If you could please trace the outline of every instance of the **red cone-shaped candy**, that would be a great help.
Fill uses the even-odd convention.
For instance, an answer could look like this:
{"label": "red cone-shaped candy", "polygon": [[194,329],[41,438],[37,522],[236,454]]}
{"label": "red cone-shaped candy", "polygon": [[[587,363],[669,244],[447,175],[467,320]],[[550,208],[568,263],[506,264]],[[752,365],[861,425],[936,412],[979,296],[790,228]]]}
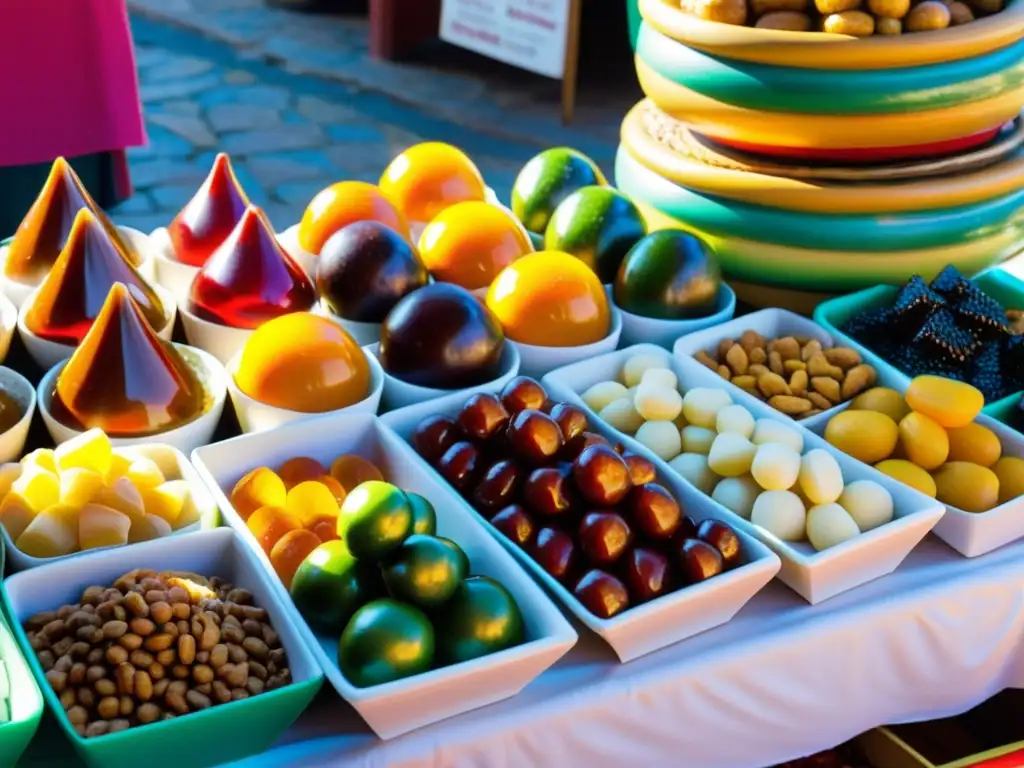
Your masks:
{"label": "red cone-shaped candy", "polygon": [[138,266],[142,259],[123,235],[95,203],[69,164],[60,156],[54,162],[42,189],[14,235],[4,267],[4,273],[8,278],[30,285],[39,284],[53,265],[65,245],[77,214],[83,208],[90,210],[133,265]]}
{"label": "red cone-shaped candy", "polygon": [[165,324],[165,308],[154,290],[137,271],[117,244],[113,241],[93,214],[83,207],[76,216],[65,246],[40,288],[25,316],[25,326],[38,336],[58,343],[79,345],[101,310],[114,283],[123,283],[151,326],[159,331]]}
{"label": "red cone-shaped candy", "polygon": [[228,156],[220,152],[216,157],[209,175],[193,197],[178,214],[167,229],[178,261],[198,267],[202,266],[217,248],[228,236],[237,224],[249,202],[234,173]]}
{"label": "red cone-shaped candy", "polygon": [[257,207],[249,206],[230,235],[212,255],[192,281],[187,310],[210,322],[245,329],[254,329],[271,319],[297,311],[307,311],[315,305],[316,297],[311,280],[300,266],[281,248],[267,219]]}
{"label": "red cone-shaped candy", "polygon": [[190,422],[207,409],[208,396],[195,370],[172,344],[159,338],[152,329],[124,285],[115,283],[89,332],[59,374],[50,410],[58,421],[77,429],[101,428],[113,437],[136,437],[161,433]]}

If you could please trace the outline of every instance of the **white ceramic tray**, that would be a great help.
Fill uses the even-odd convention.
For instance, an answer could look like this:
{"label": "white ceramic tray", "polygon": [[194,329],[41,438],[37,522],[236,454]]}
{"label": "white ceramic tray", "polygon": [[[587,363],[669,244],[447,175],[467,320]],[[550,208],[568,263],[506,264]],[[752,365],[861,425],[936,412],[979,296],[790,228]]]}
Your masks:
{"label": "white ceramic tray", "polygon": [[[482,524],[551,592],[584,624],[608,643],[624,663],[728,622],[753,596],[773,578],[780,568],[779,559],[756,539],[737,527],[747,564],[702,583],[684,588],[628,610],[610,619],[601,619],[588,611],[568,589],[548,574],[531,556],[493,528],[483,517],[459,497],[459,504]],[[408,443],[418,423],[434,414],[456,415],[467,399],[467,395],[457,395],[399,410],[382,417],[382,421]],[[659,467],[659,480],[679,501],[686,513],[698,521],[710,518],[732,523],[731,514],[663,467]],[[592,420],[591,429],[606,436],[618,435],[602,422]],[[425,468],[429,466],[418,454],[415,460]],[[434,469],[429,469],[435,478],[441,478]]]}
{"label": "white ceramic tray", "polygon": [[610,331],[605,338],[590,344],[567,347],[549,347],[522,343],[509,340],[508,343],[515,346],[520,356],[520,374],[538,379],[548,372],[562,366],[612,351],[617,348],[623,328],[623,313],[609,303],[611,326]]}
{"label": "white ceramic tray", "polygon": [[4,294],[0,292],[0,364],[5,360],[10,348],[16,330],[18,315],[18,309],[14,302]]}
{"label": "white ceramic tray", "polygon": [[21,374],[7,367],[0,367],[0,389],[10,395],[18,404],[22,411],[22,417],[15,425],[0,435],[0,463],[16,461],[21,457],[37,404],[36,388]]}
{"label": "white ceramic tray", "polygon": [[[679,482],[713,508],[718,516],[740,529],[758,537],[780,556],[782,563],[778,578],[811,603],[817,603],[892,572],[937,523],[944,511],[942,505],[836,450],[819,437],[796,424],[804,436],[804,451],[822,447],[837,458],[846,483],[867,478],[880,483],[892,494],[895,504],[895,520],[819,553],[808,543],[794,543],[782,541],[722,506],[680,478]],[[594,384],[617,378],[625,361],[637,354],[660,356],[676,374],[682,391],[695,387],[726,387],[723,379],[695,360],[681,359],[656,346],[644,344],[624,349],[587,362],[565,367],[546,376],[543,381],[552,399],[569,401],[585,410],[591,419],[597,418],[579,395]],[[729,390],[734,402],[746,406],[756,419],[767,418],[790,424],[794,422],[766,404],[730,385]],[[668,466],[631,436],[612,430],[629,448],[654,460],[660,471],[679,478]]]}
{"label": "white ceramic tray", "polygon": [[253,554],[272,575],[271,563],[230,503],[229,496],[234,484],[246,473],[259,466],[275,467],[294,456],[309,456],[328,465],[341,454],[358,453],[377,465],[387,479],[406,490],[421,494],[436,507],[438,535],[455,540],[471,559],[470,573],[490,576],[505,585],[522,609],[528,642],[501,652],[367,689],[355,687],[343,677],[337,663],[338,637],[316,636],[301,617],[280,580],[270,577],[293,621],[303,634],[332,685],[351,704],[381,738],[393,738],[403,733],[513,696],[565,654],[576,642],[577,634],[546,595],[472,518],[463,504],[439,477],[418,461],[410,448],[368,414],[331,414],[283,426],[271,432],[247,435],[197,449],[192,457],[198,471],[214,493],[228,525],[237,530]]}
{"label": "white ceramic tray", "polygon": [[[188,482],[192,497],[199,513],[199,521],[188,526],[171,532],[170,537],[216,527],[220,523],[217,505],[206,486],[184,454],[175,448],[164,444],[152,443],[148,444],[116,448],[118,452],[133,458],[145,457],[155,462],[167,480],[181,479]],[[22,552],[18,549],[5,528],[0,524],[0,536],[5,546],[12,570],[18,571],[45,565],[109,549],[122,549],[125,547],[115,547],[80,551],[64,556],[53,558],[36,558]],[[138,544],[125,545],[132,548]]]}
{"label": "white ceramic tray", "polygon": [[622,315],[622,332],[620,340],[620,346],[628,346],[639,343],[652,343],[670,350],[680,337],[729,322],[735,314],[736,302],[736,295],[726,283],[722,282],[718,293],[715,311],[705,317],[676,320],[644,317],[619,309]]}

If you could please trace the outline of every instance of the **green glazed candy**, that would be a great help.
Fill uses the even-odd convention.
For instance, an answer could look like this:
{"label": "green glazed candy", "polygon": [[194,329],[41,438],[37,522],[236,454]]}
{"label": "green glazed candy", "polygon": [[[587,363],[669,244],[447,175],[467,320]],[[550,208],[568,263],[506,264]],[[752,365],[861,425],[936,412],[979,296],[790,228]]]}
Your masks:
{"label": "green glazed candy", "polygon": [[434,535],[436,532],[436,512],[431,502],[421,495],[410,492],[405,492],[413,511],[413,521],[412,532],[416,534],[421,534]]}
{"label": "green glazed candy", "polygon": [[544,233],[553,212],[563,200],[578,189],[588,186],[605,186],[607,182],[594,162],[580,152],[569,148],[561,147],[546,150],[533,158],[522,168],[513,185],[511,199],[511,211],[531,233]]}
{"label": "green glazed candy", "polygon": [[371,602],[364,606],[352,617],[341,636],[338,649],[338,662],[342,673],[349,682],[358,687],[365,688],[390,682],[427,671],[433,663],[435,648],[434,630],[427,616],[418,608],[388,598]]}
{"label": "green glazed candy", "polygon": [[382,564],[381,569],[384,582],[393,598],[429,609],[438,607],[450,599],[468,573],[468,560],[460,548],[450,540],[422,534],[413,534]]}
{"label": "green glazed candy", "polygon": [[350,552],[359,560],[377,561],[398,547],[412,531],[413,521],[413,509],[408,497],[402,490],[389,483],[381,481],[366,481],[350,492],[342,504],[338,520],[338,534],[348,547]]}
{"label": "green glazed candy", "polygon": [[383,589],[379,573],[373,565],[359,562],[351,554],[343,541],[336,540],[323,543],[307,556],[297,570],[292,582],[290,593],[298,611],[316,631],[337,636],[343,629],[353,614],[363,605],[378,596]]}
{"label": "green glazed candy", "polygon": [[522,643],[525,638],[524,622],[519,607],[510,593],[498,582],[485,576],[473,576],[464,580],[436,620],[438,635],[438,658],[446,664],[472,660]]}
{"label": "green glazed candy", "polygon": [[715,311],[721,280],[718,264],[710,246],[699,238],[685,231],[668,229],[654,232],[641,239],[630,251],[622,263],[615,281],[613,295],[616,306],[627,312],[648,318],[669,319],[688,319],[707,316]]}

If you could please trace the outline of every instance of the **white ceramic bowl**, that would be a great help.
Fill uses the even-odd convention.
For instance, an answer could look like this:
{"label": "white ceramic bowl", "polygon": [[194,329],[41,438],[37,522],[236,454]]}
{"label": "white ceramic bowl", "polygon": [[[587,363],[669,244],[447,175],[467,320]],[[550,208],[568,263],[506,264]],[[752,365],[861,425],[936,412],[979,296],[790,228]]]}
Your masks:
{"label": "white ceramic bowl", "polygon": [[355,452],[376,464],[387,479],[405,490],[423,495],[437,510],[437,534],[455,540],[470,558],[470,573],[486,575],[500,581],[512,594],[523,612],[527,641],[521,645],[468,662],[452,665],[394,682],[367,688],[356,688],[343,677],[337,663],[337,637],[317,636],[301,617],[280,580],[269,576],[291,615],[289,620],[301,633],[333,686],[359,713],[381,738],[392,738],[419,727],[511,697],[558,660],[575,644],[578,636],[548,597],[477,523],[449,487],[412,455],[411,449],[369,414],[334,413],[283,426],[273,432],[247,435],[197,449],[192,460],[219,502],[226,522],[237,531],[269,574],[273,574],[271,563],[228,500],[234,484],[247,472],[259,466],[274,466],[299,455],[312,457],[329,466],[337,456]]}
{"label": "white ceramic bowl", "polygon": [[[227,396],[228,376],[223,365],[208,353],[197,348],[179,344],[174,345],[197,364],[197,374],[211,397],[211,406],[197,418],[186,424],[163,433],[139,437],[110,437],[112,444],[119,447],[157,442],[169,445],[187,454],[193,449],[210,441],[219,422]],[[67,361],[61,361],[45,374],[38,385],[37,392],[40,413],[54,442],[58,445],[78,435],[81,431],[67,426],[56,420],[52,414],[50,406],[55,389],[58,375]]]}
{"label": "white ceramic bowl", "polygon": [[[698,521],[713,517],[733,525],[741,541],[746,564],[702,583],[684,588],[632,608],[610,619],[599,618],[585,608],[569,590],[546,572],[531,556],[493,528],[486,520],[459,496],[457,502],[507,548],[519,562],[581,622],[610,645],[621,661],[627,662],[728,622],[742,607],[774,577],[780,568],[779,558],[747,531],[734,525],[731,514],[663,467],[659,467],[658,481],[674,495],[688,514]],[[440,414],[455,416],[466,401],[468,395],[462,393],[395,411],[382,417],[382,422],[408,443],[417,425],[429,416]],[[607,437],[616,435],[605,423],[592,419],[590,429]],[[414,459],[425,468],[429,466],[418,454]],[[559,396],[549,389],[549,395],[554,399]],[[432,468],[431,473],[441,478]]]}
{"label": "white ceramic bowl", "polygon": [[170,292],[175,298],[176,303],[184,302],[187,298],[193,278],[199,272],[199,268],[179,261],[174,257],[174,251],[167,228],[162,227],[153,231],[149,237],[152,245],[154,256],[154,271],[155,281]]}
{"label": "white ceramic bowl", "polygon": [[[780,580],[811,603],[817,603],[892,572],[939,521],[944,512],[942,505],[836,450],[819,437],[796,423],[804,438],[804,451],[819,448],[825,449],[837,459],[846,483],[866,479],[878,482],[890,492],[895,502],[895,517],[893,521],[819,553],[807,542],[796,543],[783,541],[717,503],[685,481],[678,480],[696,492],[725,519],[738,528],[758,537],[781,558]],[[597,419],[580,395],[593,384],[617,378],[625,361],[637,354],[660,356],[676,374],[682,391],[697,387],[723,388],[727,386],[719,376],[692,358],[680,358],[655,345],[641,344],[561,369],[544,377],[543,383],[552,399],[569,401],[583,409],[591,419]],[[792,424],[784,415],[736,387],[728,388],[734,402],[745,406],[756,419],[765,418]],[[631,436],[612,430],[629,448],[654,460],[660,471],[679,477],[670,467]]]}
{"label": "white ceramic bowl", "polygon": [[524,375],[539,378],[550,371],[562,366],[610,352],[617,348],[623,328],[623,314],[613,306],[609,305],[611,324],[610,333],[602,340],[586,345],[566,347],[549,347],[527,344],[509,340],[518,350],[520,357],[520,373]]}
{"label": "white ceramic bowl", "polygon": [[22,417],[15,425],[0,435],[0,463],[16,461],[21,457],[36,408],[37,396],[35,387],[22,375],[10,368],[0,366],[0,389],[9,394],[18,404],[22,411]]}
{"label": "white ceramic bowl", "polygon": [[185,336],[189,344],[209,353],[226,367],[241,350],[254,330],[236,328],[211,322],[201,318],[188,311],[183,301],[177,312],[181,318]]}
{"label": "white ceramic bowl", "polygon": [[16,331],[18,316],[18,308],[11,299],[4,294],[0,292],[0,364],[5,360]]}
{"label": "white ceramic bowl", "polygon": [[[17,330],[28,353],[41,369],[46,370],[71,356],[76,349],[76,345],[65,344],[44,339],[30,330],[25,323],[25,318],[38,296],[39,288],[35,288],[21,307],[17,320]],[[156,332],[161,339],[170,340],[174,329],[177,312],[175,299],[166,289],[158,285],[152,285],[154,290],[163,305],[164,311],[164,325]]]}
{"label": "white ceramic bowl", "polygon": [[[228,364],[228,391],[242,431],[246,433],[267,431],[292,421],[323,415],[315,413],[296,411],[280,408],[257,401],[241,391],[236,384],[234,379],[241,356],[240,350]],[[381,398],[385,388],[385,375],[377,358],[364,349],[370,372],[370,392],[366,398],[347,407],[328,412],[329,414],[348,413],[361,413],[376,414],[380,406]]]}
{"label": "white ceramic bowl", "polygon": [[715,312],[705,317],[674,320],[644,317],[619,309],[622,316],[622,332],[620,342],[623,347],[639,343],[650,343],[670,349],[676,340],[683,336],[708,328],[726,323],[734,317],[736,303],[735,292],[723,281],[718,292]]}
{"label": "white ceramic bowl", "polygon": [[382,323],[361,322],[349,320],[336,315],[327,308],[321,298],[312,311],[316,314],[329,318],[347,331],[360,346],[366,346],[379,343]]}
{"label": "white ceramic bowl", "polygon": [[315,284],[318,259],[318,254],[313,254],[303,249],[299,244],[298,238],[299,224],[296,224],[277,234],[277,239],[282,248],[300,264]]}
{"label": "white ceramic bowl", "polygon": [[[454,394],[467,398],[475,392],[498,391],[520,373],[520,358],[517,346],[511,343],[505,343],[501,357],[501,375],[490,382],[457,390],[448,390],[419,386],[401,380],[384,371],[384,390],[382,412],[393,410]],[[378,354],[379,344],[365,346],[366,352],[376,358]]]}
{"label": "white ceramic bowl", "polygon": [[[147,458],[155,462],[167,480],[184,480],[188,483],[192,498],[200,514],[200,521],[171,532],[171,537],[183,534],[216,527],[219,523],[219,510],[208,489],[184,454],[174,447],[159,443],[149,443],[117,449],[130,458]],[[0,524],[0,531],[12,570],[19,571],[108,549],[121,548],[115,547],[78,551],[69,555],[53,558],[36,558],[21,552],[4,527]],[[126,546],[132,547],[137,545],[131,544]]]}

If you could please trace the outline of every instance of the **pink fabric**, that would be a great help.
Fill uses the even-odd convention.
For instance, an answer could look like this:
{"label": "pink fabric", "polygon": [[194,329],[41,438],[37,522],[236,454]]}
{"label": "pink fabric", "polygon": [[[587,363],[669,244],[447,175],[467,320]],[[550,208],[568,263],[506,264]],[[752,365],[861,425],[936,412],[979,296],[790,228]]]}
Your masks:
{"label": "pink fabric", "polygon": [[50,161],[60,155],[70,157],[125,148],[146,143],[139,98],[132,41],[124,0],[0,0],[0,116],[0,166],[24,165]]}

